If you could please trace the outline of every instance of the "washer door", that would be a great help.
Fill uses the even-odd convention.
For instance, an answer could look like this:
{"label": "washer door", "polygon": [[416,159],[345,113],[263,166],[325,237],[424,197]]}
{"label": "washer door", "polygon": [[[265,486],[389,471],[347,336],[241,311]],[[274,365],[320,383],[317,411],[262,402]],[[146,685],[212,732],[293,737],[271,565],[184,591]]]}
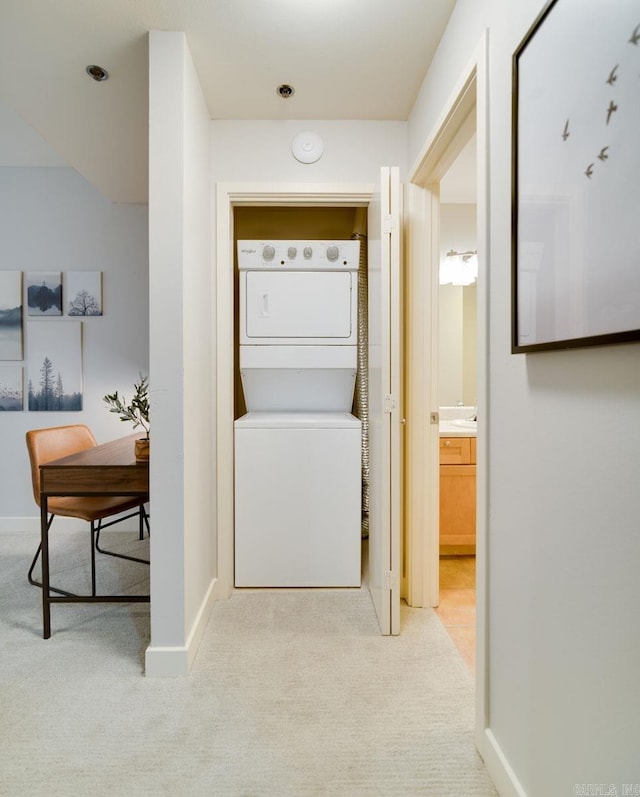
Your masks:
{"label": "washer door", "polygon": [[356,341],[357,292],[353,283],[357,281],[357,276],[349,272],[287,271],[248,271],[241,275],[241,343],[282,343],[291,342],[313,344],[321,343],[350,344]]}

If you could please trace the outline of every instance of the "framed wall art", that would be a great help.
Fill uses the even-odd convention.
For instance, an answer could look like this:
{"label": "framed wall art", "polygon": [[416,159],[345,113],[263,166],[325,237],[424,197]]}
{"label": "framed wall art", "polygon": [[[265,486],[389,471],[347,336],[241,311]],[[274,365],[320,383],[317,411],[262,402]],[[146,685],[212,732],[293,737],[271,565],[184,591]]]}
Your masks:
{"label": "framed wall art", "polygon": [[59,323],[33,322],[28,325],[28,410],[33,411],[82,411],[82,374],[81,321],[63,321]]}
{"label": "framed wall art", "polygon": [[0,411],[23,411],[23,370],[21,366],[0,364]]}
{"label": "framed wall art", "polygon": [[70,316],[102,316],[102,273],[98,271],[68,271],[65,276],[66,313]]}
{"label": "framed wall art", "polygon": [[23,360],[23,340],[22,323],[23,315],[22,292],[22,271],[0,271],[0,360]]}
{"label": "framed wall art", "polygon": [[581,0],[553,0],[544,9],[513,55],[512,228],[512,349],[514,353],[618,343],[640,340],[640,148],[637,141],[640,128],[640,8],[637,3],[585,3]]}
{"label": "framed wall art", "polygon": [[26,276],[27,286],[27,307],[29,316],[62,316],[62,285],[61,272],[27,272]]}

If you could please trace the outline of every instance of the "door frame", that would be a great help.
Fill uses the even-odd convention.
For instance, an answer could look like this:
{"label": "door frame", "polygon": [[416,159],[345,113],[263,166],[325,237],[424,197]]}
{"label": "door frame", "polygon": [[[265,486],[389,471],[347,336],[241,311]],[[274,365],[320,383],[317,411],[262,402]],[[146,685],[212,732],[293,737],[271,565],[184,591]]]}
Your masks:
{"label": "door frame", "polygon": [[408,602],[416,606],[437,606],[439,590],[439,436],[437,424],[430,420],[433,413],[438,413],[438,354],[435,348],[438,319],[439,231],[439,182],[467,140],[474,123],[477,137],[477,226],[479,275],[478,284],[477,356],[478,368],[478,405],[481,417],[477,449],[476,606],[476,660],[475,665],[476,697],[475,740],[480,753],[484,755],[488,718],[488,682],[487,567],[489,390],[488,386],[489,206],[488,164],[489,160],[488,31],[485,31],[470,60],[462,72],[409,173],[407,215],[409,227],[406,306],[406,373],[405,397],[407,412],[406,445],[406,494],[405,517],[408,567],[410,571]]}
{"label": "door frame", "polygon": [[234,333],[234,208],[241,206],[349,207],[368,206],[374,194],[375,183],[289,183],[247,182],[235,183],[220,182],[216,185],[215,232],[215,253],[216,315],[214,332],[216,343],[216,429],[217,555],[217,574],[216,597],[229,597],[234,587]]}

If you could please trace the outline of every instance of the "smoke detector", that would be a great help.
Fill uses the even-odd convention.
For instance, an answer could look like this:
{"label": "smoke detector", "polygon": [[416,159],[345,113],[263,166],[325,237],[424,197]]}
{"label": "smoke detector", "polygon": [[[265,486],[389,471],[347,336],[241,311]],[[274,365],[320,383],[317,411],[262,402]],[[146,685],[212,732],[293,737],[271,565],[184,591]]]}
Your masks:
{"label": "smoke detector", "polygon": [[294,156],[299,162],[307,164],[314,163],[319,160],[323,153],[323,142],[321,137],[317,134],[311,131],[303,131],[294,137],[291,148]]}

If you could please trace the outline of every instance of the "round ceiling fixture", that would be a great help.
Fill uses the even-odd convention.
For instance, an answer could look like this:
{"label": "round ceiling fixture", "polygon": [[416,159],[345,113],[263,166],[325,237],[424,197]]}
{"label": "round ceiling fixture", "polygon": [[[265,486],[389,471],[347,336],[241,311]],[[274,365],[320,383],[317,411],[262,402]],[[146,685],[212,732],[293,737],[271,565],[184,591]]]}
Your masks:
{"label": "round ceiling fixture", "polygon": [[86,70],[87,74],[93,79],[98,82],[102,82],[108,79],[109,75],[107,70],[100,66],[96,65],[87,65]]}
{"label": "round ceiling fixture", "polygon": [[290,98],[295,92],[294,88],[288,84],[281,84],[276,88],[277,93],[281,98],[286,99]]}
{"label": "round ceiling fixture", "polygon": [[296,135],[293,140],[291,148],[294,156],[299,162],[308,164],[313,163],[320,159],[323,153],[323,142],[321,137],[317,134],[311,131],[305,131]]}

